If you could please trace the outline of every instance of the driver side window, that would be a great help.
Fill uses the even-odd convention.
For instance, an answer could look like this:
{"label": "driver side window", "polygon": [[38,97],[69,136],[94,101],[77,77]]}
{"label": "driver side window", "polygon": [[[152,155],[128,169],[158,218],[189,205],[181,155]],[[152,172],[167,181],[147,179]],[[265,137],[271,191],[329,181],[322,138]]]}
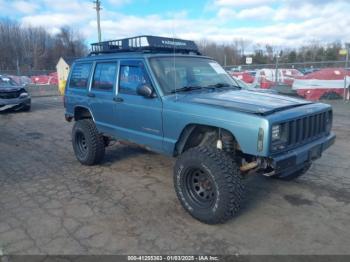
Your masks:
{"label": "driver side window", "polygon": [[137,95],[136,89],[140,86],[146,84],[150,85],[150,82],[145,70],[142,62],[133,62],[127,63],[123,62],[120,67],[119,89],[119,93],[123,94],[136,95]]}

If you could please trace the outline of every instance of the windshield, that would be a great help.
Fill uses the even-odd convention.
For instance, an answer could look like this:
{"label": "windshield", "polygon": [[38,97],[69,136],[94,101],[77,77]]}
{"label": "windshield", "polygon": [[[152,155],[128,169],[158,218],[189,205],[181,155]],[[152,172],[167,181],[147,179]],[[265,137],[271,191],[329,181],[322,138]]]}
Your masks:
{"label": "windshield", "polygon": [[237,85],[233,80],[219,64],[212,60],[204,58],[188,57],[156,57],[150,59],[150,65],[165,95],[178,91],[182,91],[198,89],[209,87],[215,88],[226,87],[232,87]]}
{"label": "windshield", "polygon": [[0,88],[3,87],[9,87],[16,86],[16,85],[14,81],[7,77],[0,77]]}
{"label": "windshield", "polygon": [[252,87],[249,87],[247,83],[246,83],[242,80],[236,77],[232,77],[234,82],[235,82],[237,86],[241,87],[241,89],[249,89]]}

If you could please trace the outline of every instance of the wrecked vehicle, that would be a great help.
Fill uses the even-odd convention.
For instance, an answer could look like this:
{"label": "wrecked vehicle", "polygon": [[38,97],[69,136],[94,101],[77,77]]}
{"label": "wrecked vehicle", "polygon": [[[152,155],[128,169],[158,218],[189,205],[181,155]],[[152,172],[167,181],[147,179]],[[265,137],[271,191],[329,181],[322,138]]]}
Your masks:
{"label": "wrecked vehicle", "polygon": [[29,94],[23,86],[19,85],[11,79],[8,77],[0,75],[0,111],[5,111],[3,110],[11,109],[17,111],[19,110],[28,111],[31,109],[31,98]]}
{"label": "wrecked vehicle", "polygon": [[77,159],[84,165],[93,165],[101,162],[105,154],[105,148],[111,138],[136,143],[156,152],[177,158],[174,170],[174,184],[177,195],[183,207],[195,218],[205,223],[212,224],[223,223],[235,215],[239,209],[245,192],[243,178],[248,173],[253,172],[267,176],[288,177],[302,174],[309,168],[312,161],[320,157],[323,151],[334,143],[335,135],[331,132],[332,124],[332,109],[329,105],[273,94],[241,89],[218,63],[209,57],[202,56],[194,42],[178,39],[147,36],[102,42],[93,44],[91,55],[75,61],[68,79],[64,99],[66,111],[65,116],[67,121],[75,120],[72,132],[72,144]]}

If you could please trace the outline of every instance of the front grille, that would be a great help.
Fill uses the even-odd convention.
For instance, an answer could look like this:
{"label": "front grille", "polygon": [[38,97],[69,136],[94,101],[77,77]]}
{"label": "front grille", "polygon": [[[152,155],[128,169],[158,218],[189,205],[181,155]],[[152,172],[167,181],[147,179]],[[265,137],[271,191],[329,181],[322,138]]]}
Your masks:
{"label": "front grille", "polygon": [[290,121],[281,123],[282,135],[282,140],[275,143],[277,144],[272,143],[272,151],[280,151],[286,149],[290,149],[295,147],[301,145],[305,144],[323,136],[330,131],[330,127],[332,119],[332,111],[323,112],[291,120]]}
{"label": "front grille", "polygon": [[16,91],[12,92],[6,92],[0,93],[0,98],[3,99],[9,99],[18,98],[20,96],[21,92],[22,91]]}

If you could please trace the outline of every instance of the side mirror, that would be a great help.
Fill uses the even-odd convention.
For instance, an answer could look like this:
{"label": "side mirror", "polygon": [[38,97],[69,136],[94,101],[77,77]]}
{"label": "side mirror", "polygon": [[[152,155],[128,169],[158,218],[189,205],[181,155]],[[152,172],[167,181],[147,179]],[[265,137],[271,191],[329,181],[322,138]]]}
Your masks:
{"label": "side mirror", "polygon": [[152,98],[155,97],[154,94],[153,89],[148,85],[139,85],[141,86],[137,87],[137,91],[136,89],[138,95],[148,98]]}

